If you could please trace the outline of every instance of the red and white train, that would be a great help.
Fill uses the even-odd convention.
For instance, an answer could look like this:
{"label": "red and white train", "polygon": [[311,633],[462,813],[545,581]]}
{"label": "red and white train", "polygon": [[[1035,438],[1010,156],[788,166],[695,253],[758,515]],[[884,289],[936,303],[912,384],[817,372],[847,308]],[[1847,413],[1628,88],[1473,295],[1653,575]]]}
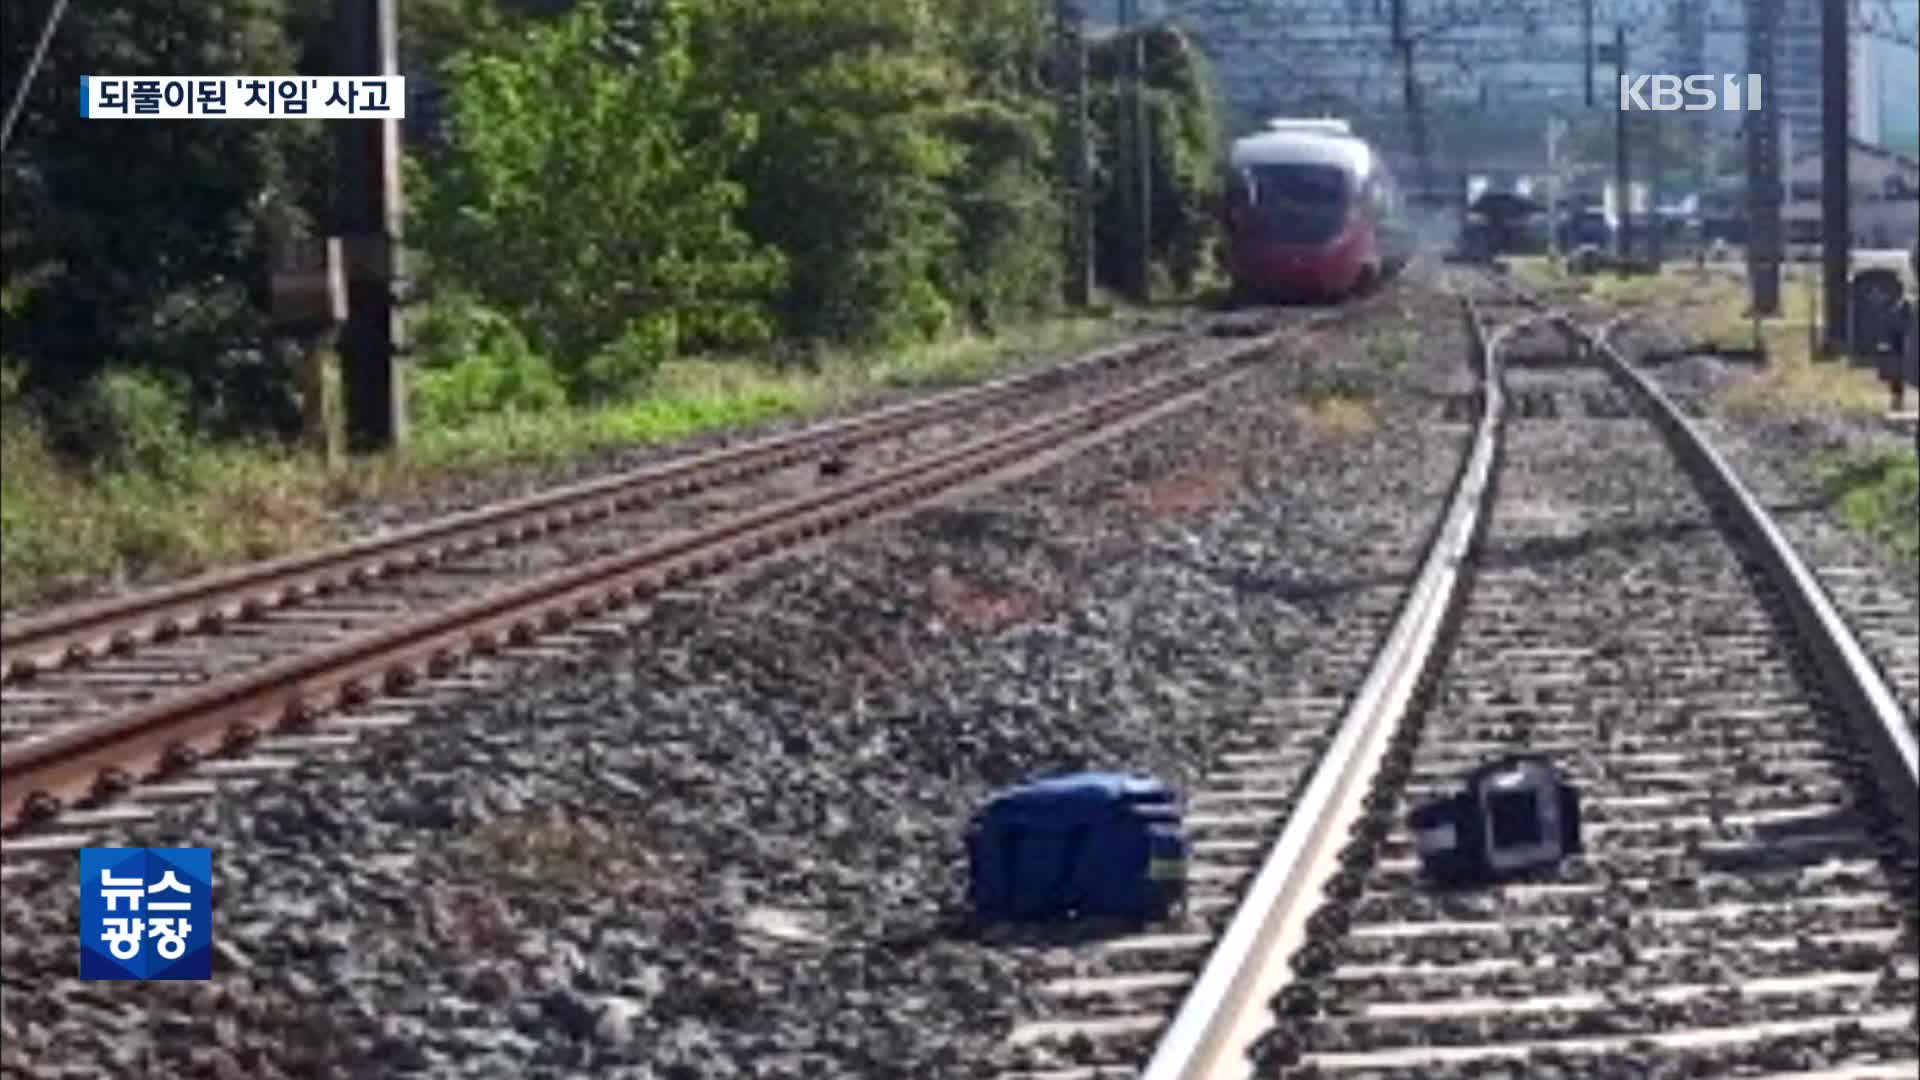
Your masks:
{"label": "red and white train", "polygon": [[1237,139],[1231,147],[1226,214],[1228,264],[1236,302],[1287,300],[1339,301],[1373,286],[1404,263],[1411,249],[1402,195],[1380,155],[1342,119],[1274,119],[1263,132]]}

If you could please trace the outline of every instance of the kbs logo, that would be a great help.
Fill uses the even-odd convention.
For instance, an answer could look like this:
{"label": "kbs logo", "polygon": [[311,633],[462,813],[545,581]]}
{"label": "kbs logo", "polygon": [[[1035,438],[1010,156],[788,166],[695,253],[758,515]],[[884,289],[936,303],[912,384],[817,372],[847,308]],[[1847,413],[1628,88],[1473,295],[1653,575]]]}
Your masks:
{"label": "kbs logo", "polygon": [[1762,107],[1762,76],[1758,74],[1739,75],[1729,74],[1720,77],[1720,86],[1717,90],[1715,76],[1642,75],[1632,76],[1621,74],[1620,79],[1620,111],[1706,111],[1720,108],[1729,111],[1741,111],[1744,97],[1746,111],[1760,111]]}

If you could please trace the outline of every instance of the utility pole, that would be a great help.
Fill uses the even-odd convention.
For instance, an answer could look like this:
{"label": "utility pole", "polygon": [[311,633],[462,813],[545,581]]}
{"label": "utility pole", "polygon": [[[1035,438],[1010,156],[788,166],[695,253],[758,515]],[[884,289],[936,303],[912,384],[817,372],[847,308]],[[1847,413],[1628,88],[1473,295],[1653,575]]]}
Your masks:
{"label": "utility pole", "polygon": [[[398,355],[405,349],[395,293],[403,272],[401,253],[403,206],[400,173],[400,121],[390,117],[378,119],[332,120],[339,171],[337,223],[345,251],[348,304],[347,321],[339,337],[345,387],[348,444],[352,450],[370,451],[394,448],[406,440],[405,381]],[[336,68],[344,76],[393,76],[399,74],[396,0],[335,0]]]}
{"label": "utility pole", "polygon": [[1063,229],[1065,301],[1070,308],[1085,309],[1091,305],[1093,279],[1089,148],[1087,136],[1087,70],[1084,31],[1084,11],[1079,0],[1056,0],[1056,51],[1059,104],[1059,161],[1064,213]]}
{"label": "utility pole", "polygon": [[1402,79],[1403,109],[1407,117],[1410,141],[1415,159],[1419,187],[1423,194],[1431,194],[1432,180],[1425,123],[1414,64],[1414,43],[1407,29],[1406,0],[1391,0],[1391,45],[1400,63]]}
{"label": "utility pole", "polygon": [[1846,0],[1823,0],[1821,27],[1822,76],[1822,209],[1824,304],[1826,315],[1825,347],[1830,354],[1846,352],[1850,335],[1849,301],[1851,236],[1849,206],[1849,103],[1850,81],[1847,17],[1849,5]]}
{"label": "utility pole", "polygon": [[1775,44],[1781,0],[1747,0],[1748,72],[1760,77],[1761,109],[1745,113],[1747,161],[1747,253],[1751,290],[1751,310],[1755,318],[1774,316],[1780,312],[1781,270],[1781,204],[1780,115],[1776,106],[1779,96],[1774,76]]}
{"label": "utility pole", "polygon": [[1132,0],[1135,28],[1132,54],[1133,128],[1135,143],[1135,160],[1138,176],[1137,198],[1138,202],[1138,300],[1143,303],[1151,301],[1152,283],[1152,189],[1153,137],[1146,85],[1146,56],[1147,30],[1141,18],[1137,0]]}
{"label": "utility pole", "polygon": [[1595,64],[1594,17],[1594,0],[1583,0],[1584,67],[1586,104],[1589,109],[1595,106],[1594,72]]}
{"label": "utility pole", "polygon": [[1131,166],[1132,176],[1118,175],[1115,182],[1127,185],[1128,195],[1123,201],[1129,208],[1133,235],[1128,242],[1128,284],[1135,300],[1144,303],[1151,299],[1151,216],[1150,212],[1151,152],[1147,105],[1144,89],[1145,59],[1145,38],[1137,0],[1117,0],[1117,22],[1124,41],[1130,39],[1125,62],[1124,91],[1121,102],[1126,111],[1126,144],[1130,150],[1122,158]]}
{"label": "utility pole", "polygon": [[[1631,235],[1632,221],[1628,119],[1629,111],[1623,107],[1616,110],[1615,157],[1616,210],[1617,214],[1616,252],[1618,273],[1622,276],[1627,274],[1626,260],[1632,250]],[[1625,79],[1628,69],[1625,24],[1617,24],[1614,48],[1618,82]]]}
{"label": "utility pole", "polygon": [[1546,147],[1548,166],[1548,234],[1550,256],[1557,262],[1562,253],[1560,235],[1560,210],[1561,176],[1558,151],[1560,141],[1564,133],[1564,122],[1558,114],[1549,117],[1547,122]]}

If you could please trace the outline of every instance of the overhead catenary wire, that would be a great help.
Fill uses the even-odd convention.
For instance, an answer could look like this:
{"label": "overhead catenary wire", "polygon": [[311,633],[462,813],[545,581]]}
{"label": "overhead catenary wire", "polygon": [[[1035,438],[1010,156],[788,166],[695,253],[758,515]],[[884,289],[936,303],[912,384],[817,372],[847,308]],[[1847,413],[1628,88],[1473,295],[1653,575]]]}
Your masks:
{"label": "overhead catenary wire", "polygon": [[47,49],[67,6],[67,0],[54,0],[22,77],[11,98],[3,121],[0,121],[0,154],[4,152],[11,140],[16,123],[45,56]]}

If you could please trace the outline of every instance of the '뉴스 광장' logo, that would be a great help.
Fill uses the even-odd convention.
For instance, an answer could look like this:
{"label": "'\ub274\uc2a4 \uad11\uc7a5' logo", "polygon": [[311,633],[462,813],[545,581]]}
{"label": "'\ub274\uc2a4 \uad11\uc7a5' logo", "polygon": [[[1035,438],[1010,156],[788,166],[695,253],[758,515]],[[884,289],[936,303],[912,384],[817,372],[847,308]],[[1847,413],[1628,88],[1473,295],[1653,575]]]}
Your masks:
{"label": "'\ub274\uc2a4 \uad11\uc7a5' logo", "polygon": [[212,939],[211,912],[211,851],[207,848],[86,848],[81,851],[80,978],[84,980],[205,980],[211,977]]}

